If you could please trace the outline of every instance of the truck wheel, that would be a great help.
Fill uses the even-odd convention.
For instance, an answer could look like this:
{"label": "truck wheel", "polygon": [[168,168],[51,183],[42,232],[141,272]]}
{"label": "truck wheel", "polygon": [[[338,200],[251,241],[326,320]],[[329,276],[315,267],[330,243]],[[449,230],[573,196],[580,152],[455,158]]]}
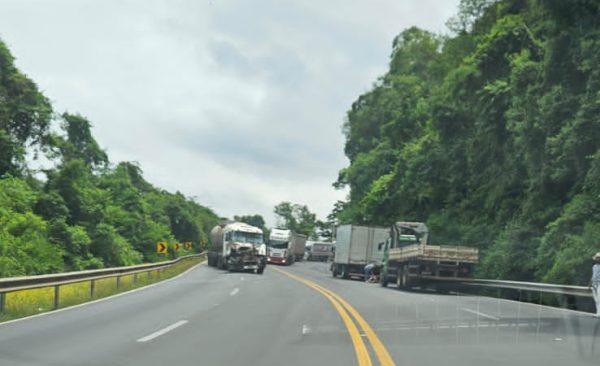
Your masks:
{"label": "truck wheel", "polygon": [[384,272],[380,274],[380,286],[383,287],[387,287],[388,283],[387,272]]}
{"label": "truck wheel", "polygon": [[397,288],[398,290],[403,289],[406,285],[406,276],[404,267],[402,267],[398,269],[397,276],[396,275]]}
{"label": "truck wheel", "polygon": [[333,265],[331,269],[332,273],[332,275],[334,278],[338,276],[339,274],[337,270],[337,266]]}
{"label": "truck wheel", "polygon": [[348,279],[349,277],[348,270],[347,266],[343,265],[341,267],[341,277],[344,279]]}
{"label": "truck wheel", "polygon": [[223,260],[222,256],[219,256],[217,259],[217,268],[221,269],[225,269],[223,267]]}

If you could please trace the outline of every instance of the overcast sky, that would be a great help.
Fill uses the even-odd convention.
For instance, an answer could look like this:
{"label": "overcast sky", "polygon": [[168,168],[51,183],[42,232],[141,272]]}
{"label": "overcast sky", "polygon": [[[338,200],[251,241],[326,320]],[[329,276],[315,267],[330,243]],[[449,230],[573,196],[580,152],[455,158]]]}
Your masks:
{"label": "overcast sky", "polygon": [[215,210],[220,216],[261,213],[270,225],[274,223],[273,206],[282,201],[306,204],[322,218],[328,214],[336,200],[345,198],[346,192],[335,191],[331,185],[340,169],[349,163],[343,153],[344,138],[340,127],[352,102],[386,71],[393,38],[402,30],[414,25],[436,32],[445,32],[445,20],[456,12],[458,0],[105,0],[0,0],[0,35],[17,59],[17,66],[34,80],[58,111],[77,112],[91,119],[94,135],[113,161],[138,161],[150,183],[170,191],[178,190]]}

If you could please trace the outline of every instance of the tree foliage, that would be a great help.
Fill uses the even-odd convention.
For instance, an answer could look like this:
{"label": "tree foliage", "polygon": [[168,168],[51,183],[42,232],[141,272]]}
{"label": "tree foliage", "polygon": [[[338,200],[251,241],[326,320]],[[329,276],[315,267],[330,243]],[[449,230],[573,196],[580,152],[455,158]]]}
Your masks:
{"label": "tree foliage", "polygon": [[[66,113],[55,115],[49,102],[38,90],[35,84],[15,68],[13,58],[4,43],[0,42],[0,277],[127,265],[164,259],[155,253],[155,246],[158,241],[192,242],[198,250],[208,241],[207,234],[218,219],[212,211],[179,193],[170,193],[155,187],[144,179],[140,166],[134,162],[122,162],[111,166],[107,154],[93,137],[90,122],[83,115]],[[46,176],[43,181],[33,175],[27,165],[26,155],[32,151],[35,157],[41,153],[55,165],[44,172]]]}
{"label": "tree foliage", "polygon": [[313,238],[317,232],[315,231],[317,222],[316,214],[310,212],[309,208],[306,205],[296,204],[284,201],[274,207],[274,212],[277,217],[277,227],[284,229],[288,229],[300,234],[306,235]]}
{"label": "tree foliage", "polygon": [[348,202],[339,203],[335,215],[337,222],[385,225],[397,220],[428,222],[433,242],[474,245],[483,253],[478,275],[489,277],[574,283],[585,283],[591,254],[600,251],[598,239],[600,218],[600,72],[596,66],[600,60],[600,3],[593,1],[471,0],[462,0],[458,15],[448,22],[455,34],[448,36],[439,36],[417,28],[409,28],[395,38],[388,71],[375,85],[352,104],[343,127],[346,138],[345,152],[351,164],[341,171],[335,187],[350,186]]}

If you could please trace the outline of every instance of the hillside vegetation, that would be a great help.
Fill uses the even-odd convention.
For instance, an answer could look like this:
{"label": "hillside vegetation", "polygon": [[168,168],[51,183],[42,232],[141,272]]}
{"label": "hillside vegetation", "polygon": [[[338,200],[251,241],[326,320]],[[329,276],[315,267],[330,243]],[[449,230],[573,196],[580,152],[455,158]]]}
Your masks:
{"label": "hillside vegetation", "polygon": [[353,103],[344,125],[345,151],[351,165],[341,171],[336,186],[350,186],[349,201],[336,205],[339,222],[387,225],[396,220],[426,222],[430,229],[432,242],[475,246],[481,249],[482,257],[478,275],[483,277],[585,284],[589,277],[591,256],[600,250],[600,67],[600,2],[595,0],[506,0],[500,1],[462,0],[458,15],[448,22],[452,36],[441,36],[416,28],[406,29],[394,39],[388,72],[377,80],[372,88]]}
{"label": "hillside vegetation", "polygon": [[[155,187],[144,179],[139,164],[131,162],[110,163],[107,155],[92,136],[90,122],[81,115],[54,112],[51,104],[34,83],[15,67],[12,56],[4,43],[0,40],[0,277],[36,274],[134,264],[166,259],[155,254],[155,246],[158,241],[192,241],[197,251],[201,243],[207,241],[207,232],[219,220],[211,210],[178,193],[170,193]],[[52,167],[37,175],[28,165],[28,156],[43,156]]]}

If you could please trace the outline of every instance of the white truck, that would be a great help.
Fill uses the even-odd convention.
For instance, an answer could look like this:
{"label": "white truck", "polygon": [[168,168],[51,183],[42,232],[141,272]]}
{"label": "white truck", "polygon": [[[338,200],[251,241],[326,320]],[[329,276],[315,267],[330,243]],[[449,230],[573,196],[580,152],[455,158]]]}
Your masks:
{"label": "white truck", "polygon": [[383,257],[380,281],[381,285],[385,287],[391,282],[396,283],[398,289],[424,285],[428,283],[439,283],[445,279],[468,277],[472,276],[474,267],[479,261],[478,249],[470,247],[453,245],[428,245],[428,228],[424,223],[416,222],[398,222],[391,226],[389,239],[378,248],[383,252]]}
{"label": "white truck", "polygon": [[337,234],[335,254],[331,269],[332,273],[334,277],[340,276],[346,279],[350,277],[365,277],[364,268],[369,263],[373,263],[376,265],[380,265],[383,258],[383,251],[379,250],[380,244],[384,244],[389,235],[389,229],[381,227],[352,225],[341,225],[336,229]]}
{"label": "white truck", "polygon": [[272,229],[269,237],[267,262],[272,263],[290,265],[296,261],[300,261],[303,259],[307,237],[304,235],[296,233],[290,230],[282,229]]}
{"label": "white truck", "polygon": [[258,274],[262,274],[266,265],[266,261],[267,247],[263,240],[263,233],[261,229],[244,223],[238,222],[225,221],[214,227],[210,233],[211,244],[207,256],[208,265],[231,271],[253,271]]}

